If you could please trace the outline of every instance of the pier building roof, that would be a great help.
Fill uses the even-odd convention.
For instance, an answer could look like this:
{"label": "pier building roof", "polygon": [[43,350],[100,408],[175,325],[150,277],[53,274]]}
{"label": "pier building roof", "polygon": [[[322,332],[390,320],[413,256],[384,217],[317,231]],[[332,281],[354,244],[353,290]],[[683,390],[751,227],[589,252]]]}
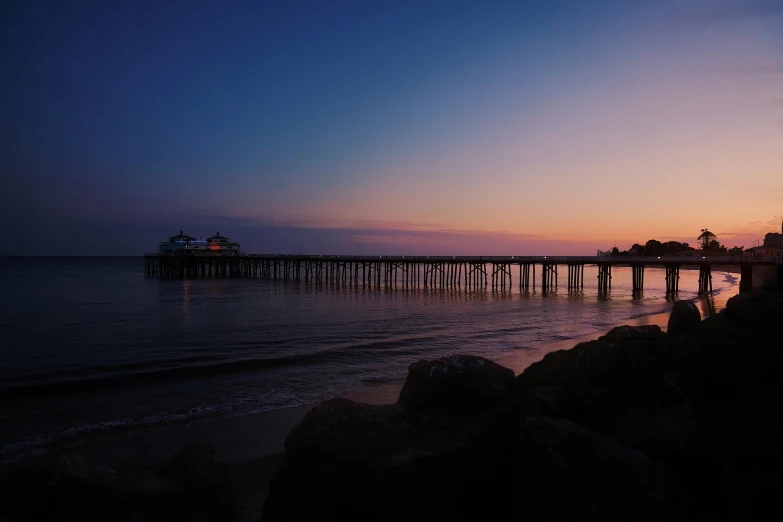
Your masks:
{"label": "pier building roof", "polygon": [[169,239],[171,241],[191,241],[196,239],[197,238],[184,234],[182,230],[180,230],[179,234],[174,236],[170,236]]}

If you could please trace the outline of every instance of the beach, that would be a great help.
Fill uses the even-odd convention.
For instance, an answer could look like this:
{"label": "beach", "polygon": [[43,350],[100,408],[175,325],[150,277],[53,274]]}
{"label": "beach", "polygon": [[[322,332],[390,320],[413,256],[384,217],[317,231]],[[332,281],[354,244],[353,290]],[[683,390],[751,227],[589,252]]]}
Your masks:
{"label": "beach", "polygon": [[[415,291],[391,288],[382,291],[350,287],[313,287],[283,282],[230,280],[143,280],[140,286],[136,260],[36,261],[47,268],[9,282],[7,294],[21,304],[5,310],[5,324],[19,369],[9,366],[4,382],[21,384],[6,391],[5,426],[21,433],[2,449],[13,458],[4,467],[77,455],[92,467],[113,468],[126,461],[158,466],[188,444],[207,443],[213,448],[215,461],[228,464],[241,520],[257,520],[270,480],[280,462],[286,436],[315,405],[336,396],[367,404],[391,404],[397,400],[409,366],[417,361],[462,353],[484,356],[518,374],[549,352],[570,348],[622,324],[666,326],[673,300],[664,295],[662,270],[649,270],[644,295],[631,295],[629,269],[614,270],[612,291],[605,295],[596,291],[593,274],[587,277],[584,291],[459,290]],[[704,318],[719,311],[738,290],[738,280],[730,270],[713,273],[717,291],[701,298],[695,292],[698,271],[682,270],[680,299],[695,301]],[[27,362],[45,360],[52,370],[27,377]],[[43,320],[50,326],[45,336],[30,326]],[[75,295],[81,295],[78,307],[62,308]]]}
{"label": "beach", "polygon": [[[196,422],[186,426],[174,426],[90,442],[70,449],[59,450],[58,455],[78,453],[91,465],[111,468],[121,461],[130,461],[154,464],[164,461],[186,444],[207,443],[215,447],[215,460],[228,463],[239,514],[238,521],[256,521],[260,517],[268,486],[282,459],[285,439],[288,434],[317,403],[216,420]],[[593,340],[606,332],[537,346],[535,350],[526,350],[506,357],[498,358],[495,362],[512,369],[516,375],[551,351],[568,349],[581,342]],[[375,385],[360,386],[342,396],[353,401],[370,404],[388,404],[396,402],[404,379]],[[735,288],[730,291],[724,291],[714,297],[707,297],[696,301],[704,318],[725,308],[727,300],[737,293]],[[640,317],[621,323],[635,326],[656,325],[666,330],[669,312]]]}

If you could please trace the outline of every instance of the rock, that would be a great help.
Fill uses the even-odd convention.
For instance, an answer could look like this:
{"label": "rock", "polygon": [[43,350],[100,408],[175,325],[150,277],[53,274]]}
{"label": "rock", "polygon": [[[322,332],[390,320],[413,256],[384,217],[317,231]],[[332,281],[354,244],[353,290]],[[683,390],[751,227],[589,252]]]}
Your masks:
{"label": "rock", "polygon": [[470,517],[503,518],[509,515],[513,460],[509,458],[511,442],[515,437],[517,417],[510,410],[507,415],[465,416],[454,416],[442,411],[404,408],[397,404],[378,406],[355,403],[344,399],[332,399],[311,410],[302,422],[288,435],[284,460],[270,484],[269,496],[264,506],[262,521],[335,520],[403,520],[407,519],[462,520]]}
{"label": "rock", "polygon": [[603,341],[587,341],[567,350],[558,350],[546,354],[543,359],[532,364],[517,377],[518,385],[522,390],[543,386],[560,386],[568,390],[595,388],[609,389],[623,391],[645,385],[638,380],[643,376],[656,372],[652,355],[633,343],[611,343]]}
{"label": "rock", "polygon": [[725,311],[727,318],[744,328],[758,330],[772,330],[783,331],[783,297],[778,293],[773,294],[765,291],[758,291],[736,295],[728,299]]}
{"label": "rock", "polygon": [[705,425],[720,447],[724,458],[722,472],[718,474],[722,483],[716,491],[716,497],[725,520],[758,520],[764,518],[764,513],[776,508],[781,481],[779,472],[783,466],[783,428],[779,419],[779,410],[783,397],[783,392],[776,379],[761,383],[730,399],[715,405]]}
{"label": "rock", "polygon": [[515,519],[527,521],[571,521],[594,520],[616,521],[635,520],[661,521],[668,518],[668,510],[656,466],[646,455],[624,446],[597,432],[566,420],[541,416],[528,418],[525,425],[525,436],[520,455],[520,475],[515,498]]}
{"label": "rock", "polygon": [[93,473],[89,466],[76,456],[72,456],[59,463],[48,461],[41,465],[37,464],[15,468],[0,477],[0,486],[4,499],[0,506],[0,520],[27,521],[52,520],[97,522],[106,519],[109,514],[111,519],[123,521],[131,519],[129,509],[122,509],[123,495],[115,479],[102,472]]}
{"label": "rock", "polygon": [[398,400],[399,405],[409,408],[439,408],[454,413],[473,413],[483,410],[504,399],[510,398],[515,388],[515,376],[513,371],[481,357],[466,355],[457,355],[434,360],[423,360],[412,364],[409,368],[408,375]]}
{"label": "rock", "polygon": [[681,405],[652,412],[641,409],[616,419],[607,428],[607,433],[620,443],[643,453],[658,462],[667,461],[679,462],[683,460],[707,460],[709,453],[704,436],[691,408],[686,405]]}
{"label": "rock", "polygon": [[190,519],[207,520],[233,520],[236,514],[227,464],[214,461],[215,449],[211,444],[190,444],[185,446],[168,461],[157,469],[160,478],[170,483],[171,489],[166,496],[166,505],[174,505],[173,515],[182,520],[189,520],[185,515],[190,515]]}
{"label": "rock", "polygon": [[669,320],[667,330],[669,334],[684,332],[698,327],[701,321],[701,315],[695,304],[689,301],[677,301],[673,306]]}
{"label": "rock", "polygon": [[139,463],[126,463],[115,470],[92,467],[78,455],[66,456],[58,462],[48,461],[39,464],[15,468],[0,477],[0,487],[10,502],[4,502],[0,510],[0,520],[27,520],[100,521],[104,520],[129,521],[143,520],[155,522],[173,520],[206,522],[235,520],[236,512],[233,506],[232,491],[227,477],[225,465],[215,463],[213,459],[214,451],[208,446],[187,446],[169,461],[157,467]]}
{"label": "rock", "polygon": [[521,399],[521,407],[526,415],[545,415],[573,419],[578,418],[578,408],[573,395],[566,390],[559,386],[542,386],[523,392]]}
{"label": "rock", "polygon": [[522,520],[527,521],[584,520],[742,520],[773,508],[780,460],[782,435],[776,413],[782,398],[777,374],[783,365],[783,351],[772,319],[750,323],[776,305],[777,294],[734,300],[731,312],[700,322],[689,302],[675,305],[670,333],[664,334],[654,327],[620,327],[597,340],[548,354],[517,377],[515,394],[510,389],[510,371],[479,358],[457,357],[413,364],[397,405],[373,406],[333,399],[312,410],[287,439],[284,461],[272,482],[263,521],[312,520]]}
{"label": "rock", "polygon": [[658,325],[645,325],[637,326],[623,325],[614,328],[605,335],[598,338],[599,341],[612,342],[618,342],[632,340],[652,341],[665,334]]}
{"label": "rock", "polygon": [[597,429],[628,410],[643,407],[651,411],[683,403],[684,397],[676,385],[662,375],[662,369],[670,358],[672,344],[668,335],[653,335],[655,340],[633,340],[621,342],[592,341],[580,344],[569,350],[560,350],[546,354],[542,360],[532,364],[518,376],[517,381],[524,401],[528,391],[539,388],[558,387],[566,391],[570,400],[567,410],[563,399],[556,408],[549,399],[544,398],[543,409],[534,409],[530,412],[554,414]]}

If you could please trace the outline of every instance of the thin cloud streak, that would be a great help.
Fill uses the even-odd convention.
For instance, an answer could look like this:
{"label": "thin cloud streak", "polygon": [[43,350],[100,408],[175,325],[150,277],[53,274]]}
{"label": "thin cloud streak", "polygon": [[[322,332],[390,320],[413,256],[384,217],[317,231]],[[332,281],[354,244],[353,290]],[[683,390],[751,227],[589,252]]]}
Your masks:
{"label": "thin cloud streak", "polygon": [[778,0],[734,0],[726,2],[710,2],[709,7],[695,8],[688,8],[677,16],[680,21],[687,24],[701,24],[705,25],[729,22],[747,18],[773,16],[783,13],[783,3]]}

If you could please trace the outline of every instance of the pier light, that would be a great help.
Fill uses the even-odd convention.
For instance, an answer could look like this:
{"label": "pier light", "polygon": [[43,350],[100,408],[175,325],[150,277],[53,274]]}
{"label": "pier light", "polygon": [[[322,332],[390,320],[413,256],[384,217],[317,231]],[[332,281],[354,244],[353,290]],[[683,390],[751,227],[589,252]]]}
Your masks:
{"label": "pier light", "polygon": [[658,256],[658,259],[660,259],[660,256]]}

